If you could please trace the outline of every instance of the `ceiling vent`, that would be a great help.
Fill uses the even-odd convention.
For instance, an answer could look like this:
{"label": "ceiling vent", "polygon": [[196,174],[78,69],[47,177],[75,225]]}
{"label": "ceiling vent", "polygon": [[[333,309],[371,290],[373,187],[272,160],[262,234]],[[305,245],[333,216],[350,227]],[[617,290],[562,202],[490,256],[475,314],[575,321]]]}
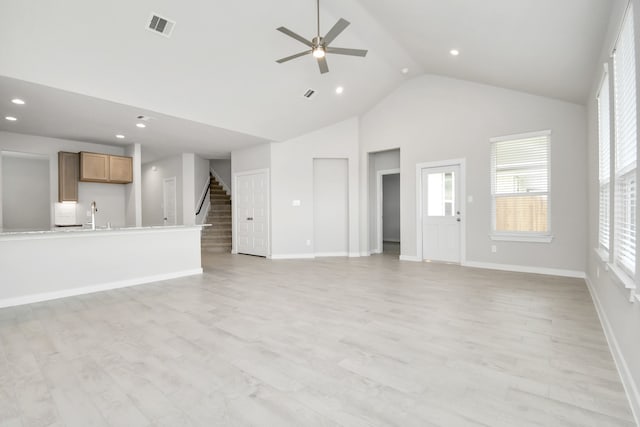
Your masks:
{"label": "ceiling vent", "polygon": [[154,13],[150,14],[149,22],[147,28],[148,30],[162,35],[166,37],[170,37],[172,32],[175,25],[175,22],[168,19],[160,16]]}
{"label": "ceiling vent", "polygon": [[315,90],[311,89],[308,89],[304,94],[303,96],[308,99],[311,99],[315,94],[316,93]]}

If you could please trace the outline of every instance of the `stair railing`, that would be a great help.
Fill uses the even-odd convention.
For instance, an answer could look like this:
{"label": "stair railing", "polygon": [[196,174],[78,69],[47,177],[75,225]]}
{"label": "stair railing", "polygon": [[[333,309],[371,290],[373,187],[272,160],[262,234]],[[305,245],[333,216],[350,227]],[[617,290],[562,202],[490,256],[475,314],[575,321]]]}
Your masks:
{"label": "stair railing", "polygon": [[206,190],[203,195],[200,202],[199,207],[195,215],[196,215],[196,217],[200,214],[204,204],[207,198],[207,196],[210,192],[210,187],[211,177],[211,173],[209,176],[209,186],[208,184]]}

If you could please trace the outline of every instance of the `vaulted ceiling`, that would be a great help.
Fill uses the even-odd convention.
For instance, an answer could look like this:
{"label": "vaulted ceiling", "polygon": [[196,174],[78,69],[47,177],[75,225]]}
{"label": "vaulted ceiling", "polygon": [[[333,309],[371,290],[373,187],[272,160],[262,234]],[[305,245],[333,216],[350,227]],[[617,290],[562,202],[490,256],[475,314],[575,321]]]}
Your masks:
{"label": "vaulted ceiling", "polygon": [[[35,0],[2,0],[0,8],[0,75],[240,133],[238,144],[259,140],[284,140],[365,111],[407,79],[425,72],[451,76],[584,104],[592,80],[613,1],[601,0],[404,0],[322,0],[321,5],[321,26],[324,34],[341,16],[352,23],[333,44],[337,46],[369,49],[366,59],[334,55],[328,57],[330,72],[322,76],[310,55],[281,65],[274,60],[304,50],[303,45],[274,30],[283,25],[310,39],[315,31],[315,0],[228,1],[214,0],[171,1],[167,0],[66,0],[62,2]],[[170,39],[153,33],[145,28],[152,11],[177,22]],[[199,143],[213,153],[227,135],[204,134]],[[301,96],[310,87],[318,92],[311,101]],[[59,105],[60,112],[75,115],[70,107]],[[457,58],[448,53],[453,47],[461,52]],[[339,85],[346,89],[340,97],[334,90]],[[399,71],[406,66],[410,71],[405,75]],[[1,111],[6,100],[0,100]],[[0,129],[8,130],[5,122]]]}

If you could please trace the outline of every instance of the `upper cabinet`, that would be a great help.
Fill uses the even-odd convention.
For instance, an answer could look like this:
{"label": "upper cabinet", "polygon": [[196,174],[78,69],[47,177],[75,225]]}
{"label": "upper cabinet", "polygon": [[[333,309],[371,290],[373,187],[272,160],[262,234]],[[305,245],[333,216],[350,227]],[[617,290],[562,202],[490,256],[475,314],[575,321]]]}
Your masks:
{"label": "upper cabinet", "polygon": [[80,152],[80,181],[91,182],[116,183],[130,183],[133,181],[132,158],[121,156],[112,156],[104,154],[85,152]]}
{"label": "upper cabinet", "polygon": [[78,201],[78,190],[79,168],[79,157],[78,153],[64,152],[58,152],[58,180],[59,202],[70,201]]}
{"label": "upper cabinet", "polygon": [[131,183],[133,180],[133,174],[132,159],[131,157],[115,156],[109,156],[109,168],[110,176],[109,181],[112,183]]}

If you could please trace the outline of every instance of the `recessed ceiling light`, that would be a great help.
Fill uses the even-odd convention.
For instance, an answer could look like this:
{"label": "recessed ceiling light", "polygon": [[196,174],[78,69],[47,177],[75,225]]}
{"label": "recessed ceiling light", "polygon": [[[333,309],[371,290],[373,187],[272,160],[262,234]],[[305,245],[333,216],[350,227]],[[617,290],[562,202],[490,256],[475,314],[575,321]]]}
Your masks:
{"label": "recessed ceiling light", "polygon": [[403,74],[408,74],[409,70],[409,68],[405,68],[407,67],[403,68],[402,67],[401,72]]}
{"label": "recessed ceiling light", "polygon": [[147,126],[143,123],[138,123],[135,125],[139,128],[144,128]]}
{"label": "recessed ceiling light", "polygon": [[342,86],[338,86],[335,91],[336,91],[336,94],[342,94],[344,92],[344,88]]}
{"label": "recessed ceiling light", "polygon": [[9,121],[17,121],[17,118],[12,116],[6,116],[5,119]]}
{"label": "recessed ceiling light", "polygon": [[450,54],[453,56],[458,56],[460,54],[459,50],[455,49],[451,49],[453,50],[450,50]]}
{"label": "recessed ceiling light", "polygon": [[125,136],[121,134],[117,134],[116,136],[115,134],[116,138],[120,139],[124,139],[125,137]]}
{"label": "recessed ceiling light", "polygon": [[25,103],[25,101],[21,99],[17,98],[13,98],[11,102],[18,105],[24,105]]}

